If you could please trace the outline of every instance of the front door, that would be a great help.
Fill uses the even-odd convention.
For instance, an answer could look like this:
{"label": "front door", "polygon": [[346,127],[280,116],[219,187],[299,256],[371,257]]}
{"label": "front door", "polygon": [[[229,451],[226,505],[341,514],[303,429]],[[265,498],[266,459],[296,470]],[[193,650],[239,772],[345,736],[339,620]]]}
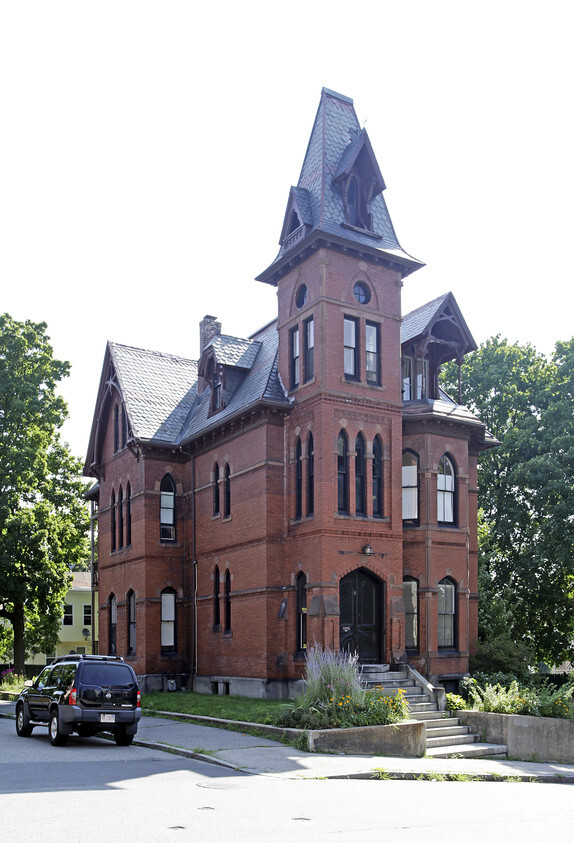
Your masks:
{"label": "front door", "polygon": [[383,583],[364,569],[357,569],[344,577],[340,582],[340,650],[358,654],[360,663],[369,664],[377,664],[382,662],[383,626]]}

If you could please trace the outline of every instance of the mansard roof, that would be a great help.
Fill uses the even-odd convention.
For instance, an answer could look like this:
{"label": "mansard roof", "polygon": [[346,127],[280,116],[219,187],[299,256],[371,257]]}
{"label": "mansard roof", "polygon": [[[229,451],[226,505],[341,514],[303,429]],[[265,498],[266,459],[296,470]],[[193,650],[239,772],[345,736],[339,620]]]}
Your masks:
{"label": "mansard roof", "polygon": [[[403,250],[397,238],[383,195],[385,184],[365,129],[361,129],[351,99],[324,87],[303,164],[297,187],[291,189],[281,235],[281,248],[275,262],[256,279],[275,284],[287,265],[304,249],[319,241],[324,241],[336,247],[347,248],[351,245],[360,251],[383,259],[406,275],[424,265]],[[343,182],[350,175],[360,158],[365,180],[369,182],[369,228],[350,224],[346,215]],[[296,203],[300,209],[299,219],[302,231],[289,231],[291,211]]]}
{"label": "mansard roof", "polygon": [[236,367],[243,372],[242,380],[224,408],[216,414],[210,415],[211,388],[208,384],[202,394],[198,393],[198,362],[177,356],[108,342],[106,350],[86,463],[87,474],[93,464],[98,464],[102,440],[111,406],[110,396],[121,395],[128,422],[131,443],[152,443],[159,446],[178,447],[260,402],[290,406],[281,384],[278,372],[278,336],[275,320],[248,339],[218,335],[208,346],[222,364]]}
{"label": "mansard roof", "polygon": [[450,291],[425,304],[404,316],[401,328],[401,342],[403,346],[421,342],[426,344],[433,343],[442,346],[443,354],[443,361],[460,357],[471,351],[476,350],[477,347],[453,295]]}

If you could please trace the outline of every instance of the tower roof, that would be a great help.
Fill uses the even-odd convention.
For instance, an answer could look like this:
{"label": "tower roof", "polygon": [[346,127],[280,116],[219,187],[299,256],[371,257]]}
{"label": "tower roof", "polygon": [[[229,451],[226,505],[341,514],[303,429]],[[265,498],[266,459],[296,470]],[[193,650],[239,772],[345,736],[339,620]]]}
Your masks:
{"label": "tower roof", "polygon": [[257,279],[275,284],[287,265],[308,248],[323,241],[346,248],[353,245],[361,252],[378,256],[399,269],[404,276],[424,265],[405,252],[398,241],[383,195],[385,184],[366,130],[361,128],[351,99],[323,87],[320,101],[297,186],[290,190],[280,241],[281,248],[275,261]]}

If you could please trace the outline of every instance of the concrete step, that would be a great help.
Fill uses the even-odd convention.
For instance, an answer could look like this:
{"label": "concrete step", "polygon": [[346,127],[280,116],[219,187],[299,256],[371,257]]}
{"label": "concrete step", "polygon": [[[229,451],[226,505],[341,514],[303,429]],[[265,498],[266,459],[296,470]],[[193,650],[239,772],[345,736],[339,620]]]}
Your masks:
{"label": "concrete step", "polygon": [[[427,728],[427,747],[438,745],[440,740],[446,743],[456,743],[460,738],[463,743],[475,742],[478,736],[470,733],[470,726],[455,725],[439,728]],[[456,737],[456,741],[452,739]]]}
{"label": "concrete step", "polygon": [[426,741],[427,750],[441,746],[473,744],[477,742],[478,735],[467,733],[459,733],[455,735],[446,735],[442,737],[427,737],[427,743]]}
{"label": "concrete step", "polygon": [[413,703],[410,707],[410,714],[413,714],[423,712],[436,711],[436,702],[427,702],[425,703]]}
{"label": "concrete step", "polygon": [[[419,717],[418,720],[426,723],[427,733],[430,731],[435,732],[435,731],[449,728],[458,727],[462,725],[459,718],[453,718],[449,717],[445,718],[436,718],[428,719]],[[436,713],[441,714],[441,711]]]}
{"label": "concrete step", "polygon": [[426,757],[441,758],[457,757],[470,758],[487,758],[500,759],[507,758],[508,752],[507,746],[503,745],[476,742],[471,744],[457,744],[445,745],[432,748],[427,748]]}
{"label": "concrete step", "polygon": [[405,679],[401,680],[397,679],[393,680],[389,680],[385,679],[381,680],[373,680],[370,675],[368,678],[363,677],[362,684],[367,687],[378,686],[382,687],[385,689],[412,688],[417,687],[413,679]]}
{"label": "concrete step", "polygon": [[[436,708],[429,710],[414,710],[411,708],[409,712],[409,718],[414,720],[434,722],[437,721],[441,722],[446,719],[444,716],[445,712],[437,711]],[[452,718],[448,718],[449,721]],[[458,718],[456,718],[457,722]]]}

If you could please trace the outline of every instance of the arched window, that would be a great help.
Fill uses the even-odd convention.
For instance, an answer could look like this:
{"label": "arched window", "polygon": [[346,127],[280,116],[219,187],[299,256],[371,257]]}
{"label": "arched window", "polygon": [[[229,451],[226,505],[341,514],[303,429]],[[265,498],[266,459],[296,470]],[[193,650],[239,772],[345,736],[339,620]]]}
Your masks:
{"label": "arched window", "polygon": [[288,234],[291,234],[299,228],[301,224],[298,216],[296,211],[293,209],[291,214]]}
{"label": "arched window", "polygon": [[357,226],[359,225],[359,210],[358,206],[359,202],[359,196],[358,183],[355,176],[351,176],[347,185],[347,193],[346,197],[347,201],[347,222],[352,225]]}
{"label": "arched window", "polygon": [[219,466],[216,461],[213,472],[213,515],[217,517],[220,513],[220,495],[219,482],[220,476]]}
{"label": "arched window", "polygon": [[337,445],[337,479],[338,509],[339,513],[347,514],[349,510],[349,491],[348,486],[349,482],[348,473],[348,438],[345,431],[341,430],[338,436]]}
{"label": "arched window", "polygon": [[301,572],[296,577],[296,652],[303,652],[307,647],[307,579],[305,573]]}
{"label": "arched window", "polygon": [[231,478],[230,468],[229,464],[226,464],[224,470],[224,517],[230,517],[231,513],[231,489],[230,476]]}
{"label": "arched window", "polygon": [[128,654],[136,654],[136,600],[134,590],[129,590],[127,597],[128,621]]}
{"label": "arched window", "polygon": [[360,432],[356,438],[355,445],[355,510],[358,515],[366,515],[366,492],[365,439]]}
{"label": "arched window", "polygon": [[295,453],[295,518],[300,519],[302,515],[302,482],[303,478],[302,469],[302,447],[300,437],[297,438]]}
{"label": "arched window", "polygon": [[231,578],[229,570],[227,570],[225,576],[225,585],[224,606],[225,610],[224,615],[224,632],[231,632]]}
{"label": "arched window", "polygon": [[443,455],[438,465],[437,486],[437,518],[438,522],[449,524],[454,524],[455,520],[455,473],[453,464],[447,455]]}
{"label": "arched window", "polygon": [[168,474],[161,480],[160,491],[160,539],[163,541],[174,541],[176,537],[175,487],[172,477]]}
{"label": "arched window", "polygon": [[125,508],[126,516],[125,520],[126,536],[126,545],[131,547],[132,540],[131,531],[132,523],[131,500],[131,487],[129,483],[127,484],[126,491]]}
{"label": "arched window", "polygon": [[314,441],[312,433],[309,433],[307,441],[307,515],[310,516],[314,514]]}
{"label": "arched window", "polygon": [[373,513],[373,517],[383,517],[383,449],[382,442],[379,436],[376,436],[373,443],[372,479]]}
{"label": "arched window", "polygon": [[410,576],[405,576],[403,580],[403,597],[405,609],[405,645],[407,650],[418,650],[419,643],[418,640],[418,581],[414,578]]}
{"label": "arched window", "polygon": [[122,406],[121,411],[121,445],[123,449],[126,445],[127,441],[127,415],[126,417],[125,407]]}
{"label": "arched window", "polygon": [[111,594],[108,600],[109,608],[109,619],[108,638],[108,651],[109,655],[117,655],[117,601],[115,595]]}
{"label": "arched window", "polygon": [[123,491],[120,485],[117,501],[117,520],[118,536],[117,547],[120,549],[124,547],[124,523],[123,500]]}
{"label": "arched window", "polygon": [[120,447],[120,428],[119,409],[119,405],[116,403],[114,406],[114,412],[113,416],[114,422],[114,452],[118,451]]}
{"label": "arched window", "polygon": [[411,523],[418,521],[418,457],[413,451],[404,451],[402,461],[402,516],[404,522]]}
{"label": "arched window", "polygon": [[451,649],[456,647],[456,586],[453,580],[447,577],[438,582],[438,644],[439,648],[447,648]]}
{"label": "arched window", "polygon": [[115,551],[117,546],[116,543],[117,538],[116,531],[116,502],[115,491],[112,491],[111,501],[110,506],[110,542],[111,552]]}
{"label": "arched window", "polygon": [[161,649],[162,653],[175,651],[176,647],[176,595],[174,589],[168,588],[161,592]]}
{"label": "arched window", "polygon": [[213,615],[213,630],[215,631],[220,629],[221,622],[220,611],[220,576],[219,567],[215,565],[214,574],[214,582]]}

